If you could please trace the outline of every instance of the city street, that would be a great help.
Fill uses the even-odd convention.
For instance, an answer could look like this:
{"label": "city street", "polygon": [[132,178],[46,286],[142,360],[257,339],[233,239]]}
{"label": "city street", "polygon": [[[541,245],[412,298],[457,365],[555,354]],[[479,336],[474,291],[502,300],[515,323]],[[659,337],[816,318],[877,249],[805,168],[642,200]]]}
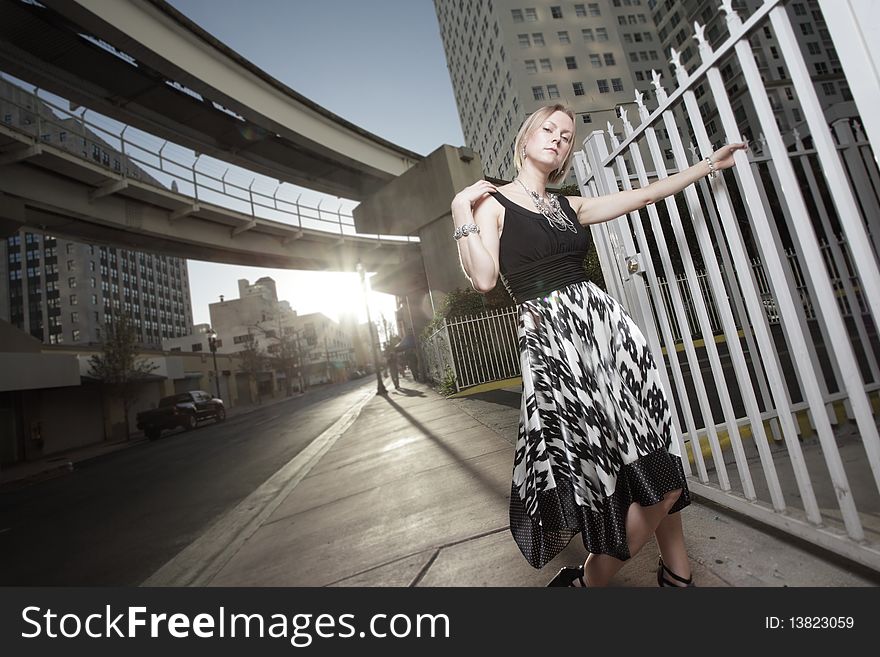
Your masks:
{"label": "city street", "polygon": [[376,382],[373,376],[335,385],[320,386],[300,396],[230,418],[223,424],[205,423],[190,432],[176,431],[165,433],[157,442],[145,442],[78,465],[71,473],[27,486],[0,488],[0,585],[137,585],[204,532],[205,528],[255,490],[347,411]]}

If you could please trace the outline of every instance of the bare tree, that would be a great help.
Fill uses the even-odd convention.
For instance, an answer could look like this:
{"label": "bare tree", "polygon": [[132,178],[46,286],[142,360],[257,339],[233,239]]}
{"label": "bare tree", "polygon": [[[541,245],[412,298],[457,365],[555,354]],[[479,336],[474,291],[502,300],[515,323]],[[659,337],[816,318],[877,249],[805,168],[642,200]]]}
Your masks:
{"label": "bare tree", "polygon": [[93,355],[89,360],[90,374],[119,397],[123,404],[126,441],[130,436],[130,410],[136,398],[136,385],[159,367],[145,358],[138,358],[140,347],[135,328],[130,318],[126,316],[119,316],[114,321],[105,323],[104,332],[105,338],[102,344],[102,353]]}
{"label": "bare tree", "polygon": [[257,396],[258,403],[262,404],[262,395],[259,383],[259,374],[265,370],[266,360],[266,355],[257,342],[255,336],[249,329],[244,347],[239,353],[241,370],[248,375],[249,380],[256,382]]}
{"label": "bare tree", "polygon": [[253,328],[262,333],[265,338],[271,342],[268,348],[267,361],[274,369],[285,373],[285,391],[287,396],[292,396],[292,384],[294,377],[299,376],[299,389],[303,391],[302,368],[302,353],[299,332],[293,326],[283,326],[279,318],[276,329],[269,329],[258,323]]}

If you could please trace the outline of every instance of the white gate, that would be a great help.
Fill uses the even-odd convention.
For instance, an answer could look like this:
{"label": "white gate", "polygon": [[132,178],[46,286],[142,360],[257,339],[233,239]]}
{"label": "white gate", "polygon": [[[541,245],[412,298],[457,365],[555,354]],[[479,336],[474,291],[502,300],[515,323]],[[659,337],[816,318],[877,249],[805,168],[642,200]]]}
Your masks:
{"label": "white gate", "polygon": [[[880,379],[876,321],[880,314],[880,275],[877,256],[880,233],[879,174],[869,143],[855,117],[825,118],[782,0],[768,0],[743,23],[726,0],[722,2],[730,37],[713,52],[696,25],[701,65],[688,76],[672,50],[678,88],[668,94],[654,78],[658,106],[651,112],[637,95],[640,125],[634,129],[621,109],[624,139],[594,131],[574,160],[582,195],[593,196],[644,185],[668,175],[659,133],[668,138],[676,168],[681,170],[713,152],[694,91],[700,85],[715,104],[727,143],[743,141],[720,69],[723,63],[734,62],[742,71],[747,87],[740,96],[753,104],[761,139],[736,156],[737,167],[711,181],[705,179],[659,204],[592,228],[609,293],[618,298],[644,330],[667,386],[693,492],[880,571],[880,440],[872,404],[877,404]],[[748,37],[763,28],[772,29],[807,123],[809,148],[798,134],[781,134]]]}

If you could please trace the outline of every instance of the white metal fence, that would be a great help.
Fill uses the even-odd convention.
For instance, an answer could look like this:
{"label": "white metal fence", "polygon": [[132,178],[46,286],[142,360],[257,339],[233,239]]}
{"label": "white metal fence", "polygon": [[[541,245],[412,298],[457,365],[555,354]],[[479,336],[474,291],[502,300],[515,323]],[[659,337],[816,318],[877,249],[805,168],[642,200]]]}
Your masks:
{"label": "white metal fence", "polygon": [[[696,25],[701,65],[688,76],[672,52],[678,88],[667,93],[655,75],[657,107],[651,112],[637,96],[640,124],[634,128],[621,111],[624,138],[593,132],[576,158],[576,170],[583,195],[602,195],[668,175],[657,132],[668,133],[677,170],[714,152],[694,92],[701,83],[717,109],[727,142],[742,141],[720,66],[732,60],[742,71],[747,86],[741,96],[754,106],[761,134],[759,157],[736,153],[737,167],[712,181],[704,180],[663,203],[665,222],[655,206],[592,228],[609,291],[621,301],[645,331],[656,359],[664,362],[678,436],[694,463],[684,461],[694,492],[880,570],[880,441],[872,405],[879,387],[875,318],[880,317],[880,294],[863,292],[880,289],[876,241],[880,235],[876,160],[853,118],[827,123],[782,0],[768,0],[743,23],[726,0],[722,4],[731,36],[713,52]],[[794,133],[787,145],[777,124],[748,36],[763,27],[772,29],[806,120],[810,148]],[[678,279],[669,247],[677,249],[683,283],[664,287],[662,280]],[[690,323],[677,350],[676,323]],[[648,234],[656,238],[656,252],[649,250]],[[696,141],[689,158],[685,143]]]}

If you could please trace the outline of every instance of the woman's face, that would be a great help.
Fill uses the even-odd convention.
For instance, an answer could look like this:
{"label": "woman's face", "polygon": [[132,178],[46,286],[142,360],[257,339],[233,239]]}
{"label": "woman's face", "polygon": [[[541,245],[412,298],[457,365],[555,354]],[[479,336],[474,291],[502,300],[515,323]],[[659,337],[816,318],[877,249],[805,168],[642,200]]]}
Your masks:
{"label": "woman's face", "polygon": [[574,126],[570,117],[564,112],[556,111],[536,127],[530,135],[526,147],[527,157],[533,160],[536,164],[540,163],[548,172],[557,169],[565,160],[571,148],[574,137]]}

